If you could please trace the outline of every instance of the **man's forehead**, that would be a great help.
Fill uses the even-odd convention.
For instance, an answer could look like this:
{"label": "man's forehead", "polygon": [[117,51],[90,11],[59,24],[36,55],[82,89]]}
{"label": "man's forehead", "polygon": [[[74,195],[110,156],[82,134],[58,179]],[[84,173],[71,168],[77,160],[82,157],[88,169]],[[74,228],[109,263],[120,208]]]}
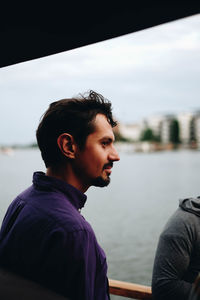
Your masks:
{"label": "man's forehead", "polygon": [[90,137],[91,139],[100,140],[98,141],[106,140],[110,140],[108,141],[113,142],[115,138],[112,129],[108,132],[110,133],[106,132],[102,131],[104,130],[97,130],[92,133],[88,135],[88,139]]}
{"label": "man's forehead", "polygon": [[106,116],[102,114],[97,114],[96,119],[95,117],[94,124],[95,130],[98,130],[104,128],[106,130],[111,130],[112,132],[112,127],[109,122]]}
{"label": "man's forehead", "polygon": [[106,116],[102,114],[97,114],[94,120],[94,125],[98,127],[104,126],[109,128],[109,126],[112,130],[112,127],[109,122]]}
{"label": "man's forehead", "polygon": [[114,139],[114,135],[112,127],[105,117],[105,118],[98,121],[94,123],[94,129],[90,136],[97,139],[109,139],[113,141]]}

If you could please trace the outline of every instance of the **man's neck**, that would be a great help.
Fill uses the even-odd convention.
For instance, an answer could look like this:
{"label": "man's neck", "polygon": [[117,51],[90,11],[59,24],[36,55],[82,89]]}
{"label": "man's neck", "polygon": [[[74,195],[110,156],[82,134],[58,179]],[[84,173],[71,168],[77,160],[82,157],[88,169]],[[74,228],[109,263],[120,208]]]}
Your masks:
{"label": "man's neck", "polygon": [[55,167],[48,167],[46,171],[46,175],[49,176],[53,177],[66,182],[67,183],[73,186],[79,190],[83,193],[85,193],[89,187],[90,186],[84,186],[78,179],[75,175],[71,167],[69,166],[61,167],[57,167],[57,166]]}

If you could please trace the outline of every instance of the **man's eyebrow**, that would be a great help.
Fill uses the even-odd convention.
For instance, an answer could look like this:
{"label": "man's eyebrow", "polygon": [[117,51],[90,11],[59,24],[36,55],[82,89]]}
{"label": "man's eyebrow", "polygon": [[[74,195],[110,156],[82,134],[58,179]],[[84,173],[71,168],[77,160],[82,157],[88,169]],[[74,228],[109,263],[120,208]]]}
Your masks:
{"label": "man's eyebrow", "polygon": [[106,140],[109,142],[114,142],[115,138],[111,138],[110,136],[105,136],[100,139],[101,141]]}

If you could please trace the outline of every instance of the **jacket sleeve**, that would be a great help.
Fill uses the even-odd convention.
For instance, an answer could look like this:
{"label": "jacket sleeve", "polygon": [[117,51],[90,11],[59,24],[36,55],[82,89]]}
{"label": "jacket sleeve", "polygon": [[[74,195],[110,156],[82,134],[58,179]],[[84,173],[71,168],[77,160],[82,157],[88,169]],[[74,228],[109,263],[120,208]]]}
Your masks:
{"label": "jacket sleeve", "polygon": [[152,289],[153,299],[158,300],[179,300],[183,300],[188,299],[192,288],[192,283],[185,280],[187,272],[190,262],[193,248],[194,244],[194,234],[184,218],[180,218],[178,213],[173,216],[167,224],[159,239],[158,245],[155,257],[153,272],[152,283]]}
{"label": "jacket sleeve", "polygon": [[47,265],[49,269],[48,273],[54,274],[51,278],[55,282],[52,282],[58,292],[68,297],[73,300],[108,300],[109,298],[108,290],[107,269],[106,257],[103,251],[99,246],[94,235],[86,230],[81,230],[70,233],[66,237],[64,233],[60,238],[56,232],[54,235],[56,239],[51,240],[51,245],[48,252]]}

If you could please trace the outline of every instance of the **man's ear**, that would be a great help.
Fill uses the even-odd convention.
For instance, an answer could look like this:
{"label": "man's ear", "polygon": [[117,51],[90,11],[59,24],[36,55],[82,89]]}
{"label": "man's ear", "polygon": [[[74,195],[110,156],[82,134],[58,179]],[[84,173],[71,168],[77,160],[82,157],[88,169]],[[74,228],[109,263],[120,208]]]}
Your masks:
{"label": "man's ear", "polygon": [[67,133],[63,133],[58,137],[57,142],[59,148],[65,157],[66,156],[68,158],[73,159],[75,158],[76,144],[74,140],[73,136]]}

